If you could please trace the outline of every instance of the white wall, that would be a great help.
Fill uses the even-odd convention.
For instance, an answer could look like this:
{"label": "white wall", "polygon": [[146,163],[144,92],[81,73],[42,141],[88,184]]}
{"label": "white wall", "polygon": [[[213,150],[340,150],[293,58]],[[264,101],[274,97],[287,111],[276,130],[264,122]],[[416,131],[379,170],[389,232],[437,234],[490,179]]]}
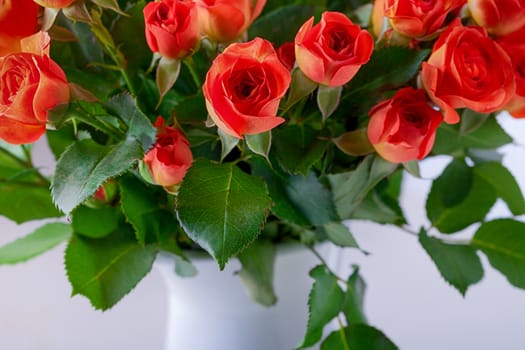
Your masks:
{"label": "white wall", "polygon": [[[350,225],[360,245],[372,254],[366,257],[355,251],[345,252],[343,267],[358,262],[369,287],[365,307],[371,323],[384,331],[404,350],[481,349],[525,350],[525,292],[510,286],[502,275],[495,271],[484,261],[486,272],[482,282],[472,287],[464,298],[441,278],[438,271],[418,243],[416,238],[388,227],[358,222]],[[0,350],[85,350],[98,349],[119,350],[162,350],[164,333],[166,293],[159,274],[155,270],[129,295],[113,309],[104,313],[92,309],[83,297],[70,298],[71,291],[64,273],[62,257],[64,247],[60,246],[52,251],[29,262],[15,266],[0,266]],[[423,203],[429,182],[411,178],[406,186],[409,196],[404,197],[404,206],[412,222],[417,225],[423,222]],[[506,163],[525,189],[525,147],[507,147]],[[32,231],[36,224],[18,226],[0,217],[0,245]],[[525,144],[525,122],[506,118],[503,125],[511,133]],[[442,164],[425,163],[423,176],[433,175]],[[502,204],[491,214],[497,216],[506,210]]]}

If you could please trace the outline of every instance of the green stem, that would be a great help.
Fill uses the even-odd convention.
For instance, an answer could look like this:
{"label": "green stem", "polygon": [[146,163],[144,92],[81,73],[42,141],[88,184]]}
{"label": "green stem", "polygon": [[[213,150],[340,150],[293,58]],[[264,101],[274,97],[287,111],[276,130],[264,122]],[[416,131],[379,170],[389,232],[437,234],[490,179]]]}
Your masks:
{"label": "green stem", "polygon": [[[33,165],[30,152],[28,148],[22,145],[22,148],[27,160],[25,161],[21,159],[4,148],[0,147],[0,152],[7,156],[16,162],[21,166],[29,171],[34,173],[42,182],[42,185],[49,186],[49,180],[36,169]],[[5,182],[9,181],[12,182],[12,179],[2,179],[1,181]],[[33,181],[32,185],[36,184]]]}
{"label": "green stem", "polygon": [[334,277],[345,284],[346,286],[347,282],[347,281],[340,277],[333,271],[331,269],[325,259],[316,251],[314,247],[308,246],[308,247],[312,252],[320,261]]}
{"label": "green stem", "polygon": [[344,325],[339,315],[337,318],[339,325],[339,331],[342,341],[343,345],[345,350],[350,350],[350,348],[346,334],[344,330]]}
{"label": "green stem", "polygon": [[191,57],[189,57],[185,59],[184,58],[183,62],[188,69],[197,88],[200,88],[202,85],[202,81],[198,74],[198,73],[196,69],[195,63]]}

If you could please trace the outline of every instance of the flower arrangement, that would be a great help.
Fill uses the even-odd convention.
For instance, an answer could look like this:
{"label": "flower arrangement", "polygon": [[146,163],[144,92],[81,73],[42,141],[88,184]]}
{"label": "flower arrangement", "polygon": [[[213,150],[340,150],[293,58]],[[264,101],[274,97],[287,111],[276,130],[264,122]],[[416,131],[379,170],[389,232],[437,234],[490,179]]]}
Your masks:
{"label": "flower arrangement", "polygon": [[[113,306],[149,272],[159,251],[172,253],[182,274],[193,272],[187,251],[204,250],[223,268],[231,258],[239,258],[249,279],[248,292],[256,302],[268,305],[276,302],[271,282],[276,245],[294,241],[316,253],[316,243],[326,241],[344,248],[360,249],[344,220],[369,220],[415,234],[445,280],[463,294],[483,277],[480,253],[516,287],[525,288],[525,225],[515,217],[525,214],[525,200],[514,177],[503,164],[498,148],[514,141],[499,125],[496,115],[505,110],[517,119],[525,116],[524,54],[525,4],[512,0],[375,0],[298,0],[286,5],[276,0],[5,0],[0,3],[0,214],[18,223],[41,219],[53,219],[27,236],[0,248],[0,264],[22,262],[67,240],[65,268],[75,294],[86,296],[95,308],[104,310]],[[361,344],[383,344],[382,349],[397,348],[384,334],[366,323],[362,308],[362,279],[357,268],[351,276],[337,276],[320,257],[319,265],[312,270],[313,283],[308,306],[310,317],[300,349],[320,343],[322,349],[372,349]],[[429,226],[411,229],[398,202],[404,176],[419,176],[418,161],[438,155],[449,157],[449,164],[433,182],[425,204]],[[58,160],[52,178],[45,177],[32,162],[31,146],[42,137]],[[509,217],[488,221],[485,217],[498,199],[504,200],[509,210]],[[472,226],[477,230],[468,242],[443,237]],[[337,317],[342,329],[323,338],[323,327]],[[259,269],[249,262],[258,260],[265,268]]]}

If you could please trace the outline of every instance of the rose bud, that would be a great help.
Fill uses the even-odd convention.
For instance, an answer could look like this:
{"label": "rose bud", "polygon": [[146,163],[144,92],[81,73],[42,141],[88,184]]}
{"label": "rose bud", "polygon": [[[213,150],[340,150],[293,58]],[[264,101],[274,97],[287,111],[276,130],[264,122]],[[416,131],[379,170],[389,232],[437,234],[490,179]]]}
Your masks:
{"label": "rose bud", "polygon": [[488,32],[497,36],[504,36],[520,29],[525,26],[525,2],[516,0],[468,0],[468,5],[472,16],[479,25],[485,28]]}
{"label": "rose bud", "polygon": [[37,18],[38,20],[38,5],[32,0],[4,0],[0,2],[0,56],[6,55],[9,53],[20,51],[20,39],[36,33],[38,29]]}
{"label": "rose bud", "polygon": [[21,52],[10,54],[0,59],[0,138],[9,143],[16,144],[30,143],[36,141],[46,130],[48,111],[58,105],[68,103],[70,92],[65,73],[49,56],[49,47],[50,39],[47,33],[40,32],[21,41]]}
{"label": "rose bud", "polygon": [[276,49],[276,52],[279,59],[284,66],[290,70],[292,70],[295,64],[296,59],[295,56],[295,48],[294,43],[290,42],[286,42]]}
{"label": "rose bud", "polygon": [[514,68],[510,59],[501,46],[491,39],[483,28],[475,26],[463,26],[458,18],[440,36],[434,45],[431,55],[427,62],[423,62],[422,66],[421,79],[423,86],[432,100],[444,113],[445,123],[457,123],[460,119],[455,108],[468,108],[481,113],[489,113],[494,112],[502,108],[514,94],[515,88]]}
{"label": "rose bud", "polygon": [[320,22],[315,26],[313,17],[301,26],[295,38],[295,48],[297,64],[303,73],[310,79],[317,83],[334,87],[344,85],[353,78],[361,66],[369,60],[373,50],[373,38],[367,31],[362,29],[343,14],[338,12],[324,12]]}
{"label": "rose bud", "polygon": [[285,121],[283,118],[276,116],[280,101],[286,92],[291,82],[291,73],[280,61],[271,43],[261,38],[256,38],[250,42],[233,44],[227,47],[225,51],[215,59],[207,74],[203,89],[207,109],[211,119],[225,133],[241,139],[245,134],[257,134],[270,130]]}
{"label": "rose bud", "polygon": [[94,209],[102,207],[112,203],[115,199],[117,197],[118,189],[117,183],[114,179],[110,179],[100,186],[90,198],[83,203],[89,207]]}
{"label": "rose bud", "polygon": [[516,82],[516,91],[508,103],[504,107],[513,117],[520,118],[525,118],[525,42],[523,39],[525,35],[525,27],[520,30],[508,36],[501,38],[498,42],[508,55],[510,57],[514,70]]}
{"label": "rose bud", "polygon": [[240,37],[260,14],[267,0],[196,0],[199,26],[201,32],[214,42],[222,42],[224,43],[231,42]]}
{"label": "rose bud", "polygon": [[151,50],[165,57],[173,59],[180,59],[192,54],[198,44],[200,37],[198,27],[196,8],[194,3],[190,1],[176,0],[162,0],[160,1],[150,2],[144,7],[143,11],[145,23],[145,32],[147,43]]}
{"label": "rose bud", "polygon": [[166,126],[163,118],[159,116],[155,122],[155,126],[158,130],[157,139],[152,148],[145,154],[141,173],[146,180],[154,184],[165,187],[168,192],[175,192],[177,187],[182,181],[187,171],[192,164],[193,158],[188,141],[182,132],[175,128]]}
{"label": "rose bud", "polygon": [[423,159],[430,151],[434,143],[436,130],[439,125],[443,120],[443,115],[429,105],[426,94],[424,90],[416,90],[410,87],[401,89],[391,98],[381,102],[374,106],[369,113],[370,119],[368,126],[368,138],[378,154],[388,161],[395,163],[407,162],[418,159]]}
{"label": "rose bud", "polygon": [[34,0],[36,3],[43,7],[52,8],[58,8],[56,9],[68,7],[76,0]]}

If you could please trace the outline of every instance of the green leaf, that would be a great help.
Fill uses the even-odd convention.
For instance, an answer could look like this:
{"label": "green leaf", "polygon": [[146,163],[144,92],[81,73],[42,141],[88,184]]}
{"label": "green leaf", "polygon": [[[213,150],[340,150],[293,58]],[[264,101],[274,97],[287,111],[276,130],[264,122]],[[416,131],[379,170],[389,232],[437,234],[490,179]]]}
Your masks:
{"label": "green leaf", "polygon": [[253,135],[246,135],[245,137],[246,143],[249,149],[256,154],[261,156],[265,158],[269,161],[268,155],[270,151],[272,140],[272,135],[271,130],[267,132],[261,133]]}
{"label": "green leaf", "polygon": [[332,332],[325,340],[322,344],[321,350],[390,350],[398,350],[397,346],[380,331],[375,328],[374,327],[362,324],[356,324],[337,331]]}
{"label": "green leaf", "polygon": [[356,170],[345,173],[328,175],[332,190],[335,205],[339,216],[343,219],[351,217],[353,212],[365,198],[371,189],[375,187],[379,182],[394,171],[397,166],[378,157],[372,155],[365,158],[358,166]]}
{"label": "green leaf", "polygon": [[239,138],[230,135],[224,132],[220,129],[217,130],[217,131],[221,141],[221,161],[223,161],[227,156],[238,144],[240,140]]}
{"label": "green leaf", "polygon": [[337,279],[325,266],[321,265],[313,268],[310,274],[315,280],[309,296],[308,307],[309,305],[309,317],[305,336],[299,348],[304,348],[315,345],[321,339],[324,326],[340,313],[344,300],[344,294],[338,284]]}
{"label": "green leaf", "polygon": [[439,196],[442,205],[447,208],[453,207],[464,201],[472,188],[473,174],[472,169],[462,160],[458,159],[454,159],[444,170],[442,174],[436,179],[434,185]]}
{"label": "green leaf", "polygon": [[297,67],[292,72],[292,79],[286,101],[283,107],[284,110],[288,110],[290,108],[295,104],[315,91],[318,86],[318,84],[306,77],[302,71]]}
{"label": "green leaf", "polygon": [[358,129],[343,134],[334,139],[333,140],[334,144],[344,153],[352,156],[361,156],[366,155],[372,153],[374,149],[370,142],[368,138],[366,129]]}
{"label": "green leaf", "polygon": [[176,81],[180,73],[181,65],[181,60],[161,57],[158,64],[156,72],[156,84],[159,91],[159,105],[166,93],[172,88]]}
{"label": "green leaf", "polygon": [[25,182],[9,181],[0,183],[0,215],[10,219],[18,224],[33,220],[55,217],[60,217],[64,215],[54,206],[47,186],[38,185],[31,181]]}
{"label": "green leaf", "polygon": [[293,41],[296,33],[303,23],[315,14],[317,7],[303,4],[285,5],[284,7],[281,2],[281,6],[277,8],[273,11],[257,19],[249,28],[249,38],[262,37],[272,42],[277,47],[288,41],[288,42]]}
{"label": "green leaf", "polygon": [[116,12],[121,15],[126,15],[126,13],[122,12],[119,7],[117,0],[90,0],[92,1],[100,7],[110,9]]}
{"label": "green leaf", "polygon": [[468,245],[452,244],[447,244],[437,238],[427,236],[425,231],[421,230],[419,237],[419,241],[438,269],[442,277],[464,296],[470,285],[478,283],[483,278],[483,267],[474,247]]}
{"label": "green leaf", "polygon": [[135,287],[140,280],[150,271],[156,255],[156,248],[152,246],[142,246],[137,243],[129,228],[124,226],[113,234],[103,239],[92,239],[74,235],[66,250],[65,259],[65,264],[68,277],[73,289],[73,295],[80,294],[88,298],[93,306],[97,309],[107,310],[113,306]]}
{"label": "green leaf", "polygon": [[487,256],[491,265],[502,273],[512,285],[525,290],[525,274],[522,272],[525,271],[525,223],[509,219],[500,219],[482,224],[475,234],[472,240],[472,245],[477,248],[482,250]]}
{"label": "green leaf", "polygon": [[462,202],[452,207],[446,208],[441,201],[441,195],[434,181],[427,199],[426,206],[427,216],[434,226],[443,233],[454,233],[483,220],[496,201],[497,196],[491,185],[481,177],[474,173],[472,181],[472,186],[468,194]]}
{"label": "green leaf", "polygon": [[177,275],[181,277],[188,278],[194,277],[198,275],[198,271],[196,267],[188,260],[178,255],[174,255],[175,265],[175,271],[174,271]]}
{"label": "green leaf", "polygon": [[224,164],[216,164],[202,160],[193,163],[185,177],[178,194],[178,217],[182,226],[190,238],[196,242],[216,259],[222,270],[229,258],[237,254],[250,244],[259,235],[271,205],[265,184],[260,178],[244,173],[232,163]]}
{"label": "green leaf", "polygon": [[80,234],[87,237],[94,238],[102,238],[114,232],[119,227],[120,212],[115,208],[109,206],[95,209],[85,206],[79,206],[72,212],[72,227],[75,234]]}
{"label": "green leaf", "polygon": [[69,225],[62,223],[49,223],[37,229],[32,233],[26,236],[0,247],[0,264],[13,264],[23,262],[41,254],[53,248],[69,238],[72,233],[71,227]]}
{"label": "green leaf", "polygon": [[493,117],[493,115],[489,114],[480,113],[469,109],[465,109],[461,115],[460,132],[461,135],[465,135],[473,132],[479,128],[489,117]]}
{"label": "green leaf", "polygon": [[178,224],[173,214],[161,208],[159,203],[162,203],[164,199],[160,196],[165,194],[162,192],[158,193],[150,186],[146,186],[143,182],[136,178],[131,176],[123,176],[119,178],[119,185],[121,197],[121,205],[122,211],[133,228],[138,242],[143,245],[147,243],[148,239],[160,239],[164,231],[168,232],[176,232],[178,228]]}
{"label": "green leaf", "polygon": [[366,287],[366,283],[362,278],[359,273],[359,269],[355,268],[354,272],[352,274],[349,278],[347,283],[348,285],[345,295],[345,298],[343,306],[343,312],[346,318],[348,324],[366,323],[367,321],[364,311],[364,298]]}
{"label": "green leaf", "polygon": [[85,139],[77,142],[69,147],[62,155],[58,161],[56,166],[55,173],[52,183],[52,195],[55,202],[60,209],[66,213],[70,212],[90,196],[108,179],[119,175],[130,168],[135,162],[143,157],[143,152],[138,141],[131,139],[127,139],[116,145],[112,146],[102,146],[89,139]]}
{"label": "green leaf", "polygon": [[330,241],[336,245],[342,247],[350,247],[359,248],[358,244],[350,231],[347,226],[341,223],[337,223],[331,222],[333,223],[329,223],[322,225],[323,229],[327,236]]}
{"label": "green leaf", "polygon": [[343,88],[342,86],[336,87],[331,87],[323,85],[320,85],[317,92],[317,103],[318,107],[322,115],[324,121],[336,110],[339,105]]}
{"label": "green leaf", "polygon": [[293,202],[295,207],[298,208],[302,215],[307,218],[312,225],[321,225],[339,220],[332,200],[332,196],[329,190],[322,185],[314,174],[312,172],[307,176],[298,175],[289,177],[285,188],[288,198]]}
{"label": "green leaf", "polygon": [[489,183],[495,190],[499,198],[503,199],[506,203],[513,215],[521,215],[525,214],[525,201],[520,187],[516,180],[509,170],[501,164],[496,162],[486,162],[474,167],[474,172]]}
{"label": "green leaf", "polygon": [[327,142],[318,138],[317,133],[312,129],[303,123],[302,125],[290,125],[280,128],[274,129],[273,145],[272,152],[275,152],[276,157],[283,169],[292,174],[301,174],[306,176],[313,165],[321,159],[327,146]]}
{"label": "green leaf", "polygon": [[372,190],[358,206],[354,210],[350,218],[355,219],[367,220],[383,224],[392,224],[397,225],[406,223],[402,210],[399,205],[397,199],[392,198],[387,194],[380,193],[376,190]]}
{"label": "green leaf", "polygon": [[240,279],[252,300],[264,306],[269,306],[274,305],[277,301],[273,286],[274,266],[276,251],[275,245],[271,242],[258,240],[253,243],[246,249],[239,254],[238,257],[242,265],[242,269],[238,273]]}

